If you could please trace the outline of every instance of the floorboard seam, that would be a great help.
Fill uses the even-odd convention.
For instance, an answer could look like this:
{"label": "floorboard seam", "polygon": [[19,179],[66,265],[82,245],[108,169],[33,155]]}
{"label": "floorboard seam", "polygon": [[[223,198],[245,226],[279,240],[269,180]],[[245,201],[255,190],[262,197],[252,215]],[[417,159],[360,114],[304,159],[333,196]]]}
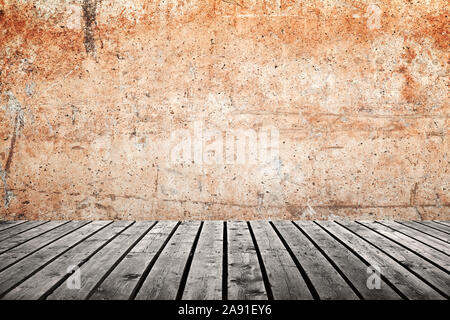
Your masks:
{"label": "floorboard seam", "polygon": [[160,248],[155,254],[154,256],[146,267],[139,280],[130,295],[129,300],[134,300],[136,297],[144,282],[151,270],[154,264],[155,264],[161,253],[164,249],[178,228],[181,223],[179,220],[177,223],[163,243]]}
{"label": "floorboard seam", "polygon": [[396,240],[392,239],[386,235],[374,229],[373,229],[366,225],[362,224],[361,223],[357,221],[357,223],[380,235],[402,247],[415,254],[426,261],[438,268],[444,272],[448,274],[450,274],[450,272],[443,267],[431,260],[427,258],[421,254],[410,248],[406,245],[404,245]]}
{"label": "floorboard seam", "polygon": [[[134,221],[128,225],[108,239],[98,248],[96,249],[84,259],[76,265],[79,269],[80,268],[88,261],[106,246],[126,230],[136,223]],[[72,273],[67,273],[54,285],[43,294],[38,300],[44,300],[50,295],[73,274],[74,271],[70,272]]]}
{"label": "floorboard seam", "polygon": [[274,230],[278,237],[279,238],[292,259],[306,284],[312,296],[315,300],[321,300],[320,296],[314,286],[306,271],[303,267],[300,262],[295,255],[290,247],[287,242],[273,223],[269,221],[269,223]]}
{"label": "floorboard seam", "polygon": [[[333,238],[346,248],[348,250],[351,252],[365,264],[369,267],[372,265],[364,258],[354,250],[335,235],[330,231],[321,225],[314,221],[314,223],[324,230],[326,232]],[[401,292],[393,283],[382,274],[380,274],[381,279],[395,291],[401,298],[405,300],[409,300],[406,295]]]}
{"label": "floorboard seam", "polygon": [[355,232],[343,225],[338,222],[335,222],[339,225],[344,228],[358,237],[371,245],[382,252],[393,260],[399,265],[414,275],[427,285],[437,292],[442,296],[447,299],[449,299],[449,296],[447,295],[441,290],[424,278],[419,274],[415,271],[411,269],[406,265],[401,262],[397,259],[382,249],[378,246],[369,241]]}
{"label": "floorboard seam", "polygon": [[142,239],[152,229],[154,228],[154,226],[159,222],[157,221],[151,225],[136,241],[131,244],[131,245],[117,260],[107,271],[99,280],[93,287],[90,291],[86,296],[84,300],[89,300],[90,298],[101,285],[106,278],[110,275],[117,266],[128,254]]}
{"label": "floorboard seam", "polygon": [[348,278],[337,265],[324,251],[300,226],[295,223],[295,222],[291,221],[294,226],[311,242],[314,246],[325,258],[333,267],[359,298],[359,299],[364,300],[364,298],[362,295]]}
{"label": "floorboard seam", "polygon": [[51,259],[52,260],[48,261],[35,270],[30,274],[14,285],[7,289],[7,290],[0,294],[0,299],[2,298],[9,292],[31,277],[51,263],[64,254],[88,238],[92,236],[105,228],[112,223],[112,222],[100,228],[86,237],[80,240],[73,245],[69,247],[59,254]]}

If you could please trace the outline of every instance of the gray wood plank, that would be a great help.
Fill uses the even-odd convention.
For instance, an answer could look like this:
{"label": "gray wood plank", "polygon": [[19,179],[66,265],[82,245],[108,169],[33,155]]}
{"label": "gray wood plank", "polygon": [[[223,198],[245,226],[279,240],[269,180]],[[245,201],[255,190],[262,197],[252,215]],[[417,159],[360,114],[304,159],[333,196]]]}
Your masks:
{"label": "gray wood plank", "polygon": [[381,224],[375,221],[368,222],[363,221],[358,223],[360,223],[366,226],[388,238],[392,241],[396,241],[410,250],[415,252],[419,254],[433,262],[448,271],[450,270],[450,261],[449,257],[434,249],[422,243],[399,232]]}
{"label": "gray wood plank", "polygon": [[20,224],[27,222],[27,220],[1,220],[0,223],[0,232],[6,229],[8,229],[19,225]]}
{"label": "gray wood plank", "polygon": [[246,222],[240,221],[227,221],[228,245],[228,251],[227,255],[228,263],[228,282],[227,295],[229,300],[266,300],[268,299],[256,251]]}
{"label": "gray wood plank", "polygon": [[446,230],[441,230],[444,228],[440,228],[438,224],[436,227],[434,222],[428,221],[408,221],[408,226],[410,222],[412,227],[414,227],[420,231],[422,231],[433,236],[442,240],[448,243],[450,243],[450,233],[445,231]]}
{"label": "gray wood plank", "polygon": [[345,221],[340,223],[382,250],[392,258],[394,259],[403,266],[414,272],[423,279],[428,282],[428,284],[439,290],[448,300],[450,292],[450,276],[446,273],[432,264],[410,251],[405,249],[399,245],[378,234],[366,227],[353,221]]}
{"label": "gray wood plank", "polygon": [[128,221],[116,221],[109,225],[92,236],[69,250],[47,265],[37,273],[30,277],[1,298],[7,300],[21,300],[25,299],[30,300],[39,299],[45,297],[45,294],[61,282],[62,279],[70,275],[71,266],[79,266],[89,259],[91,255],[108,243],[110,239],[117,236],[133,222]]}
{"label": "gray wood plank", "polygon": [[434,299],[443,299],[443,297],[434,290],[387,255],[373,246],[352,233],[343,227],[331,221],[318,221],[318,223],[365,259],[370,265],[379,267],[383,276],[384,276],[409,299],[417,299],[421,300]]}
{"label": "gray wood plank", "polygon": [[182,299],[191,300],[221,300],[222,298],[223,244],[223,221],[205,221],[200,236],[187,279]]}
{"label": "gray wood plank", "polygon": [[421,221],[419,222],[430,226],[431,226],[440,230],[447,233],[448,234],[450,234],[450,226],[440,223],[436,221]]}
{"label": "gray wood plank", "polygon": [[20,245],[30,240],[47,232],[64,224],[68,223],[68,221],[50,221],[50,222],[43,224],[14,236],[7,239],[1,242],[0,243],[0,254],[4,252]]}
{"label": "gray wood plank", "polygon": [[450,227],[450,221],[442,220],[437,220],[433,222],[443,225],[448,226]]}
{"label": "gray wood plank", "polygon": [[14,266],[0,272],[0,296],[2,296],[8,291],[13,288],[23,280],[33,274],[69,249],[92,235],[111,222],[109,221],[93,221],[95,222],[89,223],[43,248],[15,264]]}
{"label": "gray wood plank", "polygon": [[267,273],[272,290],[273,296],[275,300],[301,299],[312,299],[312,295],[304,279],[292,258],[285,248],[282,242],[270,224],[266,221],[254,221],[249,224],[251,224]]}
{"label": "gray wood plank", "polygon": [[[125,230],[98,252],[79,268],[81,277],[80,288],[74,289],[69,286],[71,279],[69,278],[62,284],[51,294],[47,298],[47,300],[65,300],[86,299],[91,291],[96,285],[118,261],[131,247],[137,241],[156,223],[152,221],[139,221]],[[50,266],[54,265],[55,261]]]}
{"label": "gray wood plank", "polygon": [[136,300],[172,300],[176,298],[180,283],[186,263],[200,225],[200,221],[183,221],[178,228],[156,261],[142,285],[136,296]]}
{"label": "gray wood plank", "polygon": [[430,246],[438,250],[447,255],[450,255],[450,246],[443,241],[429,236],[422,232],[415,230],[397,222],[384,220],[378,222],[382,224],[398,231],[405,234]]}
{"label": "gray wood plank", "polygon": [[429,237],[436,238],[440,240],[449,244],[449,235],[427,226],[413,221],[399,221],[400,224],[410,227],[410,228],[423,233],[429,236]]}
{"label": "gray wood plank", "polygon": [[26,222],[0,232],[0,241],[3,241],[13,236],[17,235],[21,233],[48,222],[49,221],[28,221]]}
{"label": "gray wood plank", "polygon": [[7,268],[30,255],[38,251],[51,243],[81,227],[90,222],[86,221],[72,221],[60,227],[52,230],[38,237],[24,243],[5,252],[0,255],[0,272]]}
{"label": "gray wood plank", "polygon": [[306,236],[289,221],[273,221],[274,224],[298,260],[308,276],[321,299],[326,300],[334,299],[347,300],[355,300],[359,298],[348,284],[323,255]]}
{"label": "gray wood plank", "polygon": [[114,269],[93,293],[89,298],[95,300],[124,300],[129,299],[146,268],[155,257],[178,223],[174,221],[160,221],[140,240]]}
{"label": "gray wood plank", "polygon": [[349,280],[362,296],[365,300],[383,300],[387,299],[392,300],[402,299],[385,281],[381,279],[381,284],[379,289],[375,290],[367,288],[367,274],[368,266],[353,253],[326,232],[312,221],[296,221],[295,223],[313,240],[336,265]]}

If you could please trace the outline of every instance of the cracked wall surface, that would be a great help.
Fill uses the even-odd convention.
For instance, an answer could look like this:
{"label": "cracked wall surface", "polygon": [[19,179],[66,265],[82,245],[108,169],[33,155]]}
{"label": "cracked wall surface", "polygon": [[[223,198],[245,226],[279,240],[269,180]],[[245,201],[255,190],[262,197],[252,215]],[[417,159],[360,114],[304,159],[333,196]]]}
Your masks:
{"label": "cracked wall surface", "polygon": [[[268,219],[450,219],[449,66],[449,34],[448,1],[438,0],[404,1],[294,0],[160,0],[156,1],[60,0],[0,0],[0,219]],[[272,161],[233,163],[204,160],[217,155],[218,149],[181,163],[174,163],[170,157],[175,144],[171,135],[179,129],[195,135],[195,123],[224,134],[232,130],[256,132],[267,126],[277,128],[279,156]],[[217,137],[201,142],[205,150]]]}

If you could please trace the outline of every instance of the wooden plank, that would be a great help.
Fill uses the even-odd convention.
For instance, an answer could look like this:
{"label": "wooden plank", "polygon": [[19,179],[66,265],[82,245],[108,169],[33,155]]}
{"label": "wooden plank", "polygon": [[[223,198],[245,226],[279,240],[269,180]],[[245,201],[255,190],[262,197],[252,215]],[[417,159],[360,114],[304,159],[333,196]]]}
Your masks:
{"label": "wooden plank", "polygon": [[450,221],[437,220],[433,222],[443,225],[445,225],[450,227]]}
{"label": "wooden plank", "polygon": [[30,240],[64,224],[68,223],[68,221],[50,221],[50,222],[43,224],[24,232],[0,242],[0,254],[4,252],[20,245]]}
{"label": "wooden plank", "polygon": [[110,221],[93,221],[95,222],[89,223],[69,234],[45,247],[22,260],[15,264],[14,266],[0,272],[0,297],[13,288],[23,280],[32,275],[59,256],[80,242],[91,236],[96,232],[110,223]]}
{"label": "wooden plank", "polygon": [[447,255],[442,254],[441,252],[434,249],[420,242],[386,226],[374,221],[370,222],[359,222],[366,226],[388,238],[392,241],[395,241],[428,259],[437,265],[447,270],[450,270],[450,260]]}
{"label": "wooden plank", "polygon": [[[91,291],[95,288],[96,285],[118,261],[156,222],[151,221],[139,221],[121,233],[79,268],[81,277],[80,288],[74,289],[69,286],[71,279],[69,278],[62,284],[51,294],[47,298],[47,300],[65,300],[86,299]],[[50,266],[54,265],[55,261]]]}
{"label": "wooden plank", "polygon": [[443,271],[414,253],[408,250],[404,250],[404,248],[397,244],[378,234],[366,227],[353,221],[345,221],[340,223],[372,244],[376,246],[407,269],[415,273],[419,277],[426,281],[429,285],[433,287],[443,295],[447,299],[449,298],[450,290],[450,278],[449,274]]}
{"label": "wooden plank", "polygon": [[267,221],[253,221],[251,224],[262,258],[268,277],[271,287],[274,299],[277,300],[300,299],[312,299],[313,297],[304,279],[297,266],[284,246],[282,242],[272,227]]}
{"label": "wooden plank", "polygon": [[443,299],[443,297],[410,272],[387,255],[362,239],[352,233],[343,227],[331,221],[318,221],[318,223],[341,241],[351,248],[371,265],[379,267],[383,276],[384,276],[409,299]]}
{"label": "wooden plank", "polygon": [[420,230],[425,230],[423,231],[431,235],[447,242],[448,243],[450,243],[450,232],[446,231],[444,226],[440,226],[431,221],[410,221],[416,226],[420,227]]}
{"label": "wooden plank", "polygon": [[423,225],[413,221],[400,221],[401,224],[410,227],[410,228],[423,233],[433,238],[436,238],[449,244],[449,235],[445,233],[429,227],[425,225]]}
{"label": "wooden plank", "polygon": [[223,244],[223,221],[205,221],[202,230],[193,258],[182,299],[191,300],[221,300],[222,298]]}
{"label": "wooden plank", "polygon": [[12,228],[19,225],[20,224],[27,222],[27,220],[1,220],[0,223],[0,232],[7,229]]}
{"label": "wooden plank", "polygon": [[45,298],[46,294],[60,284],[64,278],[70,275],[71,267],[80,266],[101,248],[105,245],[114,237],[118,236],[125,228],[129,226],[132,222],[128,221],[116,221],[106,227],[74,247],[67,251],[35,274],[27,279],[1,298],[7,300],[21,300],[25,299],[30,300]]}
{"label": "wooden plank", "polygon": [[156,261],[142,285],[136,296],[136,300],[172,300],[176,298],[182,277],[191,249],[200,226],[200,221],[183,221],[178,228]]}
{"label": "wooden plank", "polygon": [[246,222],[240,221],[227,221],[228,245],[228,251],[227,255],[228,263],[227,269],[228,273],[227,297],[231,300],[267,300],[267,295],[256,251]]}
{"label": "wooden plank", "polygon": [[89,298],[95,300],[125,300],[130,298],[142,275],[161,249],[178,223],[174,221],[160,221],[140,240],[114,269],[92,294]]}
{"label": "wooden plank", "polygon": [[24,243],[0,255],[0,272],[7,268],[28,256],[34,253],[43,248],[51,243],[68,234],[88,223],[87,221],[71,221],[71,222],[60,227],[56,229],[50,231],[38,237]]}
{"label": "wooden plank", "polygon": [[422,232],[418,231],[396,222],[392,221],[387,221],[383,220],[378,222],[382,224],[400,232],[403,233],[436,249],[449,256],[450,251],[450,247],[444,241],[431,237],[427,235]]}
{"label": "wooden plank", "polygon": [[3,241],[13,236],[17,235],[21,233],[48,222],[49,221],[28,221],[26,222],[18,225],[13,227],[14,228],[7,229],[0,232],[0,241]]}
{"label": "wooden plank", "polygon": [[300,263],[318,294],[320,299],[327,300],[333,299],[348,300],[354,300],[359,298],[349,285],[323,255],[306,236],[289,221],[273,221],[274,224]]}
{"label": "wooden plank", "polygon": [[450,234],[450,226],[448,225],[443,224],[436,221],[420,221],[420,222],[438,229],[442,231],[448,233],[446,234]]}
{"label": "wooden plank", "polygon": [[402,299],[382,278],[381,280],[381,284],[379,289],[375,290],[367,288],[367,276],[368,266],[352,252],[332,237],[320,227],[311,221],[296,221],[295,223],[314,241],[337,266],[355,287],[365,300],[383,300],[387,299],[392,300]]}

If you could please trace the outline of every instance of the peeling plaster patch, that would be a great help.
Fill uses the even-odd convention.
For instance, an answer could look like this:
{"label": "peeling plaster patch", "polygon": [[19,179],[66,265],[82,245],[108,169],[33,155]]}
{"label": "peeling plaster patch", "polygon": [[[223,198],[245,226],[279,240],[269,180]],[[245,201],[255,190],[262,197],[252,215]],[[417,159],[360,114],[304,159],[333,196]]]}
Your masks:
{"label": "peeling plaster patch", "polygon": [[81,27],[81,23],[80,19],[81,15],[81,9],[79,6],[71,5],[69,7],[69,16],[66,23],[66,27],[69,29],[80,29]]}
{"label": "peeling plaster patch", "polygon": [[17,124],[20,126],[16,126],[16,132],[22,128],[24,124],[25,121],[24,112],[20,103],[12,92],[6,90],[5,94],[8,98],[8,103],[2,108],[5,110],[10,114],[14,115],[19,118],[18,119],[19,123]]}
{"label": "peeling plaster patch", "polygon": [[7,91],[6,94],[8,98],[8,102],[4,109],[10,113],[15,115],[15,124],[14,131],[12,135],[10,148],[8,157],[4,167],[4,172],[8,173],[12,159],[15,145],[17,137],[20,133],[20,132],[24,125],[25,119],[24,112],[21,105],[14,95],[9,91]]}
{"label": "peeling plaster patch", "polygon": [[32,96],[34,93],[34,92],[36,85],[35,83],[31,82],[32,83],[27,83],[25,89],[25,91],[28,96]]}
{"label": "peeling plaster patch", "polygon": [[8,208],[11,200],[14,196],[13,192],[9,188],[7,183],[7,179],[13,157],[17,136],[19,136],[20,132],[24,125],[24,112],[21,105],[12,92],[8,91],[5,93],[8,98],[8,104],[2,108],[12,115],[15,115],[15,121],[14,130],[12,134],[11,142],[8,156],[3,169],[0,169],[0,176],[4,185],[4,192],[5,208]]}
{"label": "peeling plaster patch", "polygon": [[0,177],[4,185],[4,206],[7,210],[9,207],[9,205],[11,201],[14,196],[14,193],[10,190],[9,189],[7,182],[7,172],[1,169],[0,170]]}

